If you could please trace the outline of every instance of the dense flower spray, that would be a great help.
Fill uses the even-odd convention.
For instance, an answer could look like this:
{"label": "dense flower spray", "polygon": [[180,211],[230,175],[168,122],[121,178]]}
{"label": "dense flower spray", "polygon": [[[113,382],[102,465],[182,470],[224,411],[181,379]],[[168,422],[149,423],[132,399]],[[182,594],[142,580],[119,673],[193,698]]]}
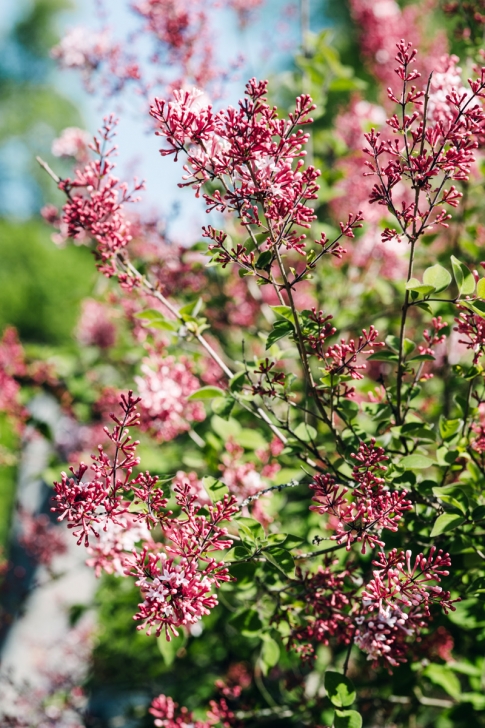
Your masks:
{"label": "dense flower spray", "polygon": [[[88,550],[88,563],[97,571],[133,578],[141,595],[135,618],[139,628],[168,638],[193,635],[221,598],[231,613],[226,632],[261,642],[253,673],[264,694],[266,679],[299,685],[299,706],[290,719],[316,722],[331,703],[338,712],[326,722],[349,717],[326,682],[326,704],[302,677],[319,659],[366,680],[369,694],[377,695],[375,670],[413,660],[419,679],[439,680],[426,661],[448,659],[454,642],[445,621],[462,595],[473,601],[483,587],[460,569],[461,558],[483,560],[483,549],[474,542],[483,522],[484,425],[483,421],[484,285],[472,265],[473,240],[460,248],[460,227],[483,140],[485,84],[483,69],[465,84],[458,61],[438,38],[426,60],[401,35],[422,12],[417,7],[355,1],[350,4],[363,29],[362,52],[372,72],[390,87],[381,107],[355,95],[338,115],[339,137],[332,150],[345,143],[344,157],[322,176],[337,183],[320,189],[320,171],[305,157],[325,161],[315,150],[322,124],[310,125],[315,106],[309,94],[301,94],[287,114],[268,103],[268,83],[251,78],[237,107],[215,108],[204,90],[184,80],[153,100],[150,113],[163,143],[160,155],[184,160],[181,187],[191,188],[212,218],[192,250],[172,246],[160,222],[130,215],[128,186],[113,176],[112,118],[92,145],[95,161],[77,159],[76,175],[58,184],[68,197],[60,218],[45,212],[69,236],[94,247],[100,270],[122,283],[123,308],[136,341],[136,360],[124,360],[141,398],[122,396],[122,412],[90,466],[78,464],[55,485],[55,510]],[[154,0],[135,7],[174,63],[191,66],[200,50],[193,23],[205,23],[204,7]],[[249,713],[232,707],[237,695],[226,692],[202,720],[163,694],[154,699],[150,710],[158,726],[240,725]],[[127,430],[139,426],[145,441],[170,442],[173,472],[161,479],[144,470]],[[82,337],[112,356],[102,337],[85,315]],[[280,657],[282,646],[307,663],[290,677]],[[375,721],[389,720],[396,701],[389,699],[390,709]],[[419,45],[425,47],[425,34],[414,28]],[[340,675],[341,684],[351,695],[350,681]],[[362,699],[359,708],[376,718]]]}
{"label": "dense flower spray", "polygon": [[[237,511],[234,498],[228,496],[213,506],[207,506],[208,515],[200,515],[201,507],[188,482],[174,485],[175,503],[181,515],[176,516],[166,508],[168,503],[157,477],[147,472],[132,476],[140,461],[136,456],[137,441],[130,440],[129,428],[141,425],[137,407],[141,400],[130,393],[121,396],[122,418],[112,415],[115,425],[112,432],[105,429],[115,455],[109,457],[101,445],[91,467],[95,477],[92,481],[83,480],[88,469],[82,462],[77,470],[71,469],[72,476],[63,473],[61,482],[55,483],[55,510],[61,520],[66,519],[78,541],[88,547],[88,564],[94,567],[98,575],[103,571],[134,576],[143,598],[135,619],[140,620],[149,633],[154,627],[158,636],[164,630],[168,639],[178,634],[177,627],[194,624],[217,604],[217,599],[211,590],[230,578],[227,567],[210,556],[211,552],[228,548],[231,544],[221,523],[229,520]],[[153,540],[151,530],[156,526],[160,527],[164,536],[161,542]]]}

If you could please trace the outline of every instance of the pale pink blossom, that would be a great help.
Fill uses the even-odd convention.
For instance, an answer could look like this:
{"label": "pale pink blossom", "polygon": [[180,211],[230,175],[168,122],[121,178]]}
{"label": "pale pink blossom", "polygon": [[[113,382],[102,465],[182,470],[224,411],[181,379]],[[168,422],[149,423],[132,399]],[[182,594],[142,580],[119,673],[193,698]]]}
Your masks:
{"label": "pale pink blossom", "polygon": [[151,355],[144,358],[141,367],[141,375],[135,378],[139,394],[142,398],[141,409],[141,422],[142,428],[148,430],[154,434],[157,439],[166,441],[174,438],[178,435],[189,430],[194,422],[199,422],[205,419],[205,410],[200,401],[189,401],[188,397],[200,387],[200,383],[192,372],[192,367],[187,359],[181,357],[178,361],[172,356],[164,356],[152,351]]}
{"label": "pale pink blossom", "polygon": [[79,26],[71,29],[51,51],[51,56],[59,62],[62,67],[69,68],[76,68],[88,72],[96,69],[102,60],[106,58],[110,51],[112,46],[109,35],[107,31],[95,32],[90,28]]}
{"label": "pale pink blossom", "polygon": [[36,562],[45,566],[50,567],[55,556],[64,554],[67,549],[65,538],[65,533],[56,525],[51,523],[47,514],[40,514],[34,515],[22,509],[19,510],[20,533],[18,540],[20,544],[31,558],[32,557]]}
{"label": "pale pink blossom", "polygon": [[91,137],[88,132],[77,127],[68,127],[63,130],[60,136],[53,141],[51,149],[53,156],[72,158],[79,162],[86,162],[89,157],[89,152],[88,148],[91,141]]}
{"label": "pale pink blossom", "polygon": [[97,346],[102,349],[109,349],[115,344],[116,338],[116,328],[112,320],[109,307],[107,305],[92,299],[85,299],[82,304],[82,310],[77,329],[77,337],[81,344],[86,345]]}
{"label": "pale pink blossom", "polygon": [[108,521],[105,528],[99,530],[99,536],[95,542],[86,549],[89,555],[86,564],[94,568],[97,577],[103,572],[122,576],[126,573],[127,563],[137,544],[149,544],[156,550],[156,545],[153,541],[146,522],[140,521],[138,517],[127,512],[118,522]]}
{"label": "pale pink blossom", "polygon": [[456,113],[456,107],[450,103],[449,95],[453,92],[466,98],[471,98],[472,94],[471,89],[464,87],[461,76],[461,68],[457,65],[460,59],[455,55],[446,55],[441,56],[438,64],[431,77],[427,110],[427,118],[433,126],[437,122],[449,123],[453,118]]}
{"label": "pale pink blossom", "polygon": [[410,40],[414,47],[418,47],[423,52],[419,69],[427,75],[435,68],[438,60],[447,50],[446,35],[442,32],[425,33],[427,18],[436,4],[436,0],[426,0],[422,2],[408,5],[402,9],[396,0],[350,0],[351,13],[357,28],[359,29],[361,51],[368,64],[371,71],[385,88],[394,81],[394,61],[396,44],[403,38]]}

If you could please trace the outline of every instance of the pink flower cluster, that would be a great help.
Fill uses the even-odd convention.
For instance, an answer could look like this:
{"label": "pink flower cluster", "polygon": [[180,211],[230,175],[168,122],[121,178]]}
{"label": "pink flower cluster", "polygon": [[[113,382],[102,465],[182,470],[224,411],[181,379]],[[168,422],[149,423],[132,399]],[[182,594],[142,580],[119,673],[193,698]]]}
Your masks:
{"label": "pink flower cluster", "polygon": [[[228,548],[232,542],[227,539],[227,529],[221,525],[238,510],[233,497],[227,497],[214,505],[208,505],[202,515],[201,506],[189,483],[177,484],[173,488],[179,516],[174,517],[173,512],[166,509],[168,501],[156,477],[147,472],[132,476],[139,463],[136,453],[137,442],[130,439],[129,428],[141,424],[136,407],[139,402],[130,391],[127,396],[121,395],[122,418],[112,415],[115,425],[112,432],[106,429],[114,457],[109,457],[100,445],[98,455],[92,456],[94,479],[84,481],[88,466],[81,463],[78,469],[71,468],[72,476],[62,473],[62,481],[54,483],[55,493],[53,510],[59,514],[59,520],[66,519],[80,545],[83,541],[88,550],[88,562],[96,571],[135,576],[143,599],[134,618],[143,622],[139,629],[146,628],[149,634],[154,627],[158,636],[164,631],[169,641],[179,627],[194,624],[217,604],[217,599],[211,590],[230,578],[227,568],[211,556],[212,552]],[[153,539],[151,530],[156,524],[164,536],[159,543]]]}
{"label": "pink flower cluster", "polygon": [[158,479],[145,472],[132,479],[133,469],[140,464],[136,454],[137,441],[132,443],[128,428],[139,425],[139,416],[135,408],[139,401],[130,391],[128,396],[122,395],[120,404],[123,414],[122,420],[111,414],[115,426],[112,432],[105,428],[105,432],[115,450],[112,461],[100,444],[97,456],[92,456],[93,461],[91,468],[95,476],[92,481],[83,481],[89,467],[82,462],[77,470],[71,467],[71,477],[63,471],[61,481],[54,483],[55,494],[53,511],[59,514],[59,521],[67,519],[68,528],[72,529],[79,545],[84,541],[85,546],[89,546],[89,538],[99,538],[100,523],[106,531],[109,522],[123,526],[124,522],[119,519],[127,513],[130,504],[125,495],[135,489],[150,507],[146,515],[139,519],[150,523],[153,518],[152,509],[164,508],[167,502],[156,485]]}
{"label": "pink flower cluster", "polygon": [[[336,160],[336,167],[343,177],[335,185],[335,196],[330,202],[330,209],[335,221],[347,214],[351,200],[353,206],[360,210],[365,221],[365,227],[355,244],[350,246],[345,260],[352,264],[348,274],[352,277],[360,273],[354,268],[370,270],[373,275],[382,275],[390,279],[400,279],[407,270],[406,251],[397,240],[385,246],[381,244],[382,220],[387,217],[387,212],[369,202],[369,198],[372,187],[370,180],[365,176],[364,155],[362,148],[362,135],[372,127],[381,131],[386,119],[386,113],[383,107],[372,104],[355,95],[351,99],[349,107],[338,115],[335,126],[337,134],[343,139],[348,149],[347,155]],[[400,204],[401,198],[405,199],[406,190],[402,184],[398,184],[394,189],[395,200]]]}
{"label": "pink flower cluster", "polygon": [[419,3],[407,5],[402,11],[397,0],[350,0],[351,13],[356,26],[360,31],[360,41],[361,51],[372,72],[385,88],[393,81],[393,61],[396,45],[403,37],[412,39],[413,45],[418,46],[423,54],[422,71],[427,74],[435,68],[437,59],[447,50],[445,36],[433,29],[428,38],[424,30],[427,15],[436,3],[435,0],[425,0]]}
{"label": "pink flower cluster", "polygon": [[[129,202],[133,203],[139,200],[133,195],[143,188],[143,183],[134,182],[134,189],[130,192],[126,183],[120,181],[111,174],[114,166],[110,159],[117,149],[113,146],[109,147],[112,141],[116,122],[113,117],[107,117],[100,132],[102,139],[94,138],[93,147],[97,159],[76,170],[75,178],[61,180],[58,186],[69,198],[63,208],[62,223],[67,227],[67,236],[74,238],[85,232],[97,242],[95,254],[99,262],[99,270],[108,277],[116,274],[116,257],[126,246],[132,238],[131,227],[123,206]],[[119,278],[121,283],[131,287],[135,282],[124,273],[120,273]]]}
{"label": "pink flower cluster", "polygon": [[[312,660],[315,652],[315,645],[321,644],[328,645],[332,637],[343,644],[348,644],[352,639],[352,618],[350,612],[357,587],[348,587],[352,582],[353,566],[344,567],[340,565],[335,569],[339,561],[326,558],[323,566],[319,566],[315,573],[305,572],[297,566],[296,574],[300,596],[305,605],[305,618],[303,626],[294,626],[291,633],[289,643],[293,649],[301,655],[303,659]],[[289,617],[291,622],[292,615],[290,610]]]}
{"label": "pink flower cluster", "polygon": [[444,54],[437,63],[430,80],[429,97],[427,109],[427,118],[430,123],[442,122],[446,125],[453,121],[455,111],[455,107],[448,97],[453,93],[457,94],[461,98],[470,98],[472,94],[470,88],[464,87],[461,76],[461,69],[457,65],[460,59],[455,55],[450,55]]}
{"label": "pink flower cluster", "polygon": [[211,726],[221,726],[224,728],[243,728],[244,723],[236,717],[235,713],[229,708],[225,697],[210,701],[210,707],[206,714],[206,720],[196,720],[188,709],[184,707],[180,707],[169,697],[162,694],[155,698],[152,702],[149,711],[155,718],[154,725],[158,728],[211,728]]}
{"label": "pink flower cluster", "polygon": [[[230,72],[240,66],[241,58],[218,65],[215,56],[213,40],[215,31],[210,13],[221,7],[218,0],[132,0],[128,6],[143,23],[142,27],[134,27],[128,37],[116,41],[106,27],[96,32],[81,26],[72,28],[50,52],[61,68],[79,70],[86,88],[90,92],[103,92],[109,96],[122,92],[128,84],[135,84],[137,92],[152,97],[154,87],[170,88],[183,86],[190,83],[206,88],[210,86],[219,94],[219,85],[226,80]],[[262,4],[263,0],[231,0],[225,4],[237,13],[241,25],[245,25],[254,10]],[[146,60],[143,55],[149,43],[155,51],[149,56],[149,61],[156,69],[156,73],[150,74]]]}
{"label": "pink flower cluster", "polygon": [[458,304],[457,307],[460,312],[457,318],[455,318],[456,326],[454,330],[458,332],[461,337],[458,342],[465,345],[467,349],[473,351],[473,363],[476,365],[485,352],[485,319],[479,315],[470,310],[465,306]]}
{"label": "pink flower cluster", "polygon": [[[431,123],[427,117],[426,89],[417,89],[412,83],[421,75],[411,67],[417,52],[402,40],[398,45],[396,72],[402,83],[402,90],[398,96],[389,88],[389,98],[401,107],[400,115],[395,114],[387,122],[396,138],[391,141],[381,138],[381,133],[374,130],[365,135],[368,145],[365,151],[372,161],[365,162],[370,174],[378,177],[370,196],[370,202],[387,207],[399,223],[399,230],[388,228],[382,233],[382,240],[387,241],[405,235],[410,242],[437,225],[448,227],[447,220],[451,217],[445,206],[457,207],[462,194],[453,186],[445,187],[450,180],[467,180],[478,144],[477,139],[485,122],[485,115],[480,100],[485,97],[485,67],[478,80],[469,80],[470,92],[454,88],[445,97],[450,111],[444,114],[436,109],[436,119]],[[402,180],[417,192],[413,198],[405,202],[395,199],[394,191]]]}
{"label": "pink flower cluster", "polygon": [[126,513],[115,521],[111,519],[107,522],[104,528],[99,531],[96,540],[91,542],[87,549],[89,557],[85,563],[94,569],[97,577],[101,576],[102,572],[124,576],[128,567],[128,561],[136,547],[140,543],[156,548],[149,529],[147,523],[140,520],[138,516],[131,513]]}
{"label": "pink flower cluster", "polygon": [[97,346],[102,349],[108,349],[114,346],[116,339],[116,329],[114,324],[110,315],[110,310],[107,305],[93,299],[85,299],[82,304],[81,316],[77,328],[77,337],[81,344],[91,346]]}
{"label": "pink flower cluster", "polygon": [[[166,236],[163,219],[141,219],[137,216],[130,219],[133,239],[130,244],[130,250],[133,256],[139,259],[143,259],[149,265],[152,279],[156,279],[161,291],[168,297],[176,297],[182,291],[194,293],[202,291],[207,284],[204,267],[206,260],[201,253],[180,245]],[[125,296],[122,301],[123,306],[127,304]]]}
{"label": "pink flower cluster", "polygon": [[348,341],[341,339],[340,343],[332,345],[328,348],[325,357],[327,361],[326,370],[332,374],[348,374],[352,379],[359,380],[363,379],[363,375],[359,372],[367,367],[365,363],[358,363],[358,356],[366,354],[369,355],[374,353],[375,349],[383,346],[383,343],[376,341],[379,333],[371,324],[368,331],[362,328],[362,332],[357,341],[350,339]]}
{"label": "pink flower cluster", "polygon": [[255,10],[263,6],[264,0],[228,0],[228,5],[237,13],[241,27],[243,27],[247,24]]}
{"label": "pink flower cluster", "polygon": [[210,41],[209,17],[207,12],[211,2],[201,2],[201,0],[138,0],[132,4],[132,9],[146,21],[145,30],[155,38],[170,67],[176,67],[181,79],[192,79],[197,85],[207,86],[217,75],[213,57],[213,47]]}
{"label": "pink flower cluster", "polygon": [[[70,30],[51,51],[51,56],[59,63],[60,67],[79,70],[87,90],[92,92],[95,88],[99,89],[100,85],[105,86],[109,94],[118,92],[129,81],[138,81],[140,77],[140,69],[138,63],[130,56],[123,53],[121,45],[113,42],[107,29],[96,32],[81,25]],[[99,72],[104,66],[108,66],[109,72],[102,74],[99,78]]]}
{"label": "pink flower cluster", "polygon": [[90,29],[79,26],[70,30],[62,39],[59,44],[51,50],[51,56],[59,62],[62,67],[69,68],[76,68],[81,69],[85,72],[96,69],[100,63],[111,52],[111,45],[107,31],[95,33]]}
{"label": "pink flower cluster", "polygon": [[15,327],[6,326],[0,341],[0,410],[7,414],[16,430],[20,433],[24,431],[25,424],[29,417],[29,412],[23,404],[21,395],[22,385],[28,385],[36,387],[44,387],[51,390],[59,387],[60,383],[57,376],[53,364],[39,360],[29,361],[22,345],[19,340]]}
{"label": "pink flower cluster", "polygon": [[[260,204],[272,239],[301,252],[303,238],[295,233],[294,226],[308,228],[316,216],[308,203],[315,198],[318,187],[315,182],[320,173],[313,167],[303,168],[304,147],[309,137],[298,127],[311,122],[309,115],[315,107],[308,95],[298,96],[294,113],[290,113],[288,120],[279,119],[275,108],[271,108],[266,101],[267,82],[258,82],[253,78],[246,86],[246,98],[239,102],[239,109],[229,108],[216,114],[205,101],[201,91],[175,91],[173,101],[156,99],[150,113],[157,120],[158,134],[166,139],[166,145],[161,151],[162,155],[173,155],[176,160],[181,152],[187,155],[186,173],[183,184],[192,186],[198,196],[204,182],[217,180],[223,184],[223,193],[204,194],[207,210],[235,211],[244,225],[262,226]],[[214,249],[224,250],[224,240],[217,231],[207,228],[206,235],[213,240]],[[236,257],[243,258],[245,251],[240,249]]]}
{"label": "pink flower cluster", "polygon": [[316,476],[310,487],[314,492],[312,510],[330,517],[329,524],[336,530],[332,538],[340,544],[346,544],[348,551],[355,542],[362,543],[362,553],[366,553],[366,547],[385,546],[384,542],[380,538],[380,534],[383,529],[397,531],[399,522],[403,514],[412,508],[411,502],[406,499],[407,491],[390,491],[383,476],[386,470],[385,462],[389,460],[383,448],[376,446],[374,439],[369,444],[361,443],[358,452],[351,456],[356,462],[352,472],[353,487],[350,489],[337,483],[335,477],[328,474]]}
{"label": "pink flower cluster", "polygon": [[411,551],[404,552],[393,549],[387,556],[381,551],[373,563],[376,568],[373,572],[373,577],[362,593],[362,611],[355,619],[356,626],[355,643],[368,655],[368,659],[377,663],[383,656],[391,666],[396,666],[405,660],[408,638],[417,635],[430,619],[430,605],[439,604],[445,611],[454,610],[449,594],[439,586],[440,578],[449,574],[447,567],[451,565],[450,556],[432,546],[428,558],[421,554],[417,555],[413,564]]}
{"label": "pink flower cluster", "polygon": [[137,577],[136,585],[140,587],[144,601],[139,604],[139,611],[134,618],[144,622],[137,629],[146,628],[148,635],[154,627],[158,636],[164,630],[168,641],[174,635],[178,635],[176,627],[193,625],[217,605],[217,598],[210,590],[231,579],[229,573],[223,562],[218,562],[208,554],[230,547],[232,542],[227,539],[227,529],[219,524],[230,519],[238,510],[234,498],[225,496],[223,501],[206,507],[209,516],[200,514],[201,506],[196,496],[191,491],[189,484],[174,487],[174,494],[181,514],[176,518],[171,518],[171,512],[159,520],[164,538],[164,548],[146,545],[127,562],[126,573]]}
{"label": "pink flower cluster", "polygon": [[199,422],[205,419],[205,409],[201,401],[189,401],[188,397],[200,387],[200,383],[192,372],[190,362],[182,356],[178,361],[172,356],[164,356],[152,349],[149,356],[144,358],[141,365],[142,376],[135,377],[141,401],[140,409],[141,415],[141,428],[150,432],[159,440],[168,441],[189,430],[192,422]]}
{"label": "pink flower cluster", "polygon": [[25,354],[22,346],[19,341],[16,329],[7,326],[0,341],[0,411],[6,412],[21,429],[28,413],[21,403],[20,396],[20,386],[18,379],[27,376],[27,366],[25,360]]}
{"label": "pink flower cluster", "polygon": [[[439,586],[442,577],[447,575],[451,563],[449,555],[432,547],[427,558],[421,553],[412,561],[411,551],[392,550],[386,555],[382,550],[373,562],[374,568],[371,579],[362,589],[354,574],[355,566],[342,567],[337,560],[326,557],[324,564],[314,573],[305,573],[298,569],[294,586],[296,596],[305,603],[305,619],[298,625],[299,616],[290,609],[286,616],[278,615],[277,620],[288,619],[291,627],[289,644],[306,659],[313,660],[315,645],[328,643],[333,639],[342,644],[354,643],[368,655],[368,659],[376,665],[382,662],[391,668],[406,660],[410,645],[420,638],[420,634],[431,618],[431,607],[436,604],[446,611],[455,609],[448,593]],[[428,649],[437,649],[431,640]]]}
{"label": "pink flower cluster", "polygon": [[447,324],[443,321],[441,316],[433,317],[431,330],[425,329],[423,333],[423,337],[425,341],[425,345],[419,345],[418,348],[419,354],[426,354],[433,357],[435,353],[433,346],[434,347],[445,342],[447,334],[441,333],[443,329],[447,328]]}
{"label": "pink flower cluster", "polygon": [[59,157],[71,158],[81,163],[86,163],[89,158],[89,146],[91,141],[91,137],[85,130],[75,127],[68,127],[63,130],[60,136],[53,141],[51,149],[53,155]]}
{"label": "pink flower cluster", "polygon": [[64,554],[67,549],[64,533],[58,527],[51,523],[48,515],[44,514],[34,515],[20,508],[19,517],[21,530],[18,541],[30,557],[34,559],[37,563],[50,567],[55,556]]}

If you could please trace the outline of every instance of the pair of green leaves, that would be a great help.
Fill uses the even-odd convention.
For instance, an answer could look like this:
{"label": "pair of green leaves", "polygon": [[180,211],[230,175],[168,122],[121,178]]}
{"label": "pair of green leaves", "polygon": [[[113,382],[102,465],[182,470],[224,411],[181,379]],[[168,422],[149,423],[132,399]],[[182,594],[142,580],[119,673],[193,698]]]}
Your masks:
{"label": "pair of green leaves", "polygon": [[[452,277],[448,270],[439,264],[436,264],[424,270],[422,282],[415,278],[411,278],[406,285],[406,289],[410,291],[413,298],[416,299],[420,294],[424,297],[444,291],[451,283]],[[476,285],[474,276],[467,266],[458,260],[454,255],[450,259],[454,277],[460,297],[472,296],[475,292],[476,287],[476,295],[481,299],[485,299],[485,279],[480,279]],[[480,301],[473,301],[472,307],[480,315],[485,316],[485,305]]]}
{"label": "pair of green leaves", "polygon": [[161,312],[155,309],[148,309],[135,314],[136,318],[146,321],[143,325],[148,328],[160,329],[174,333],[178,332],[180,328],[180,320],[184,323],[187,329],[193,333],[201,333],[208,328],[207,319],[199,316],[203,303],[201,297],[198,300],[185,305],[178,310],[179,321],[167,320]]}
{"label": "pair of green leaves", "polygon": [[268,337],[266,343],[266,350],[270,349],[272,345],[281,339],[293,333],[295,329],[293,313],[291,307],[283,305],[278,305],[276,306],[272,306],[271,308],[278,318],[274,323],[273,328]]}
{"label": "pair of green leaves", "polygon": [[[467,267],[452,255],[451,260],[454,275],[460,296],[472,296],[475,292],[475,286],[478,299],[485,299],[485,279],[483,278],[476,283],[473,275]],[[485,301],[476,299],[467,303],[475,313],[482,317],[485,317]]]}
{"label": "pair of green leaves", "polygon": [[416,278],[411,278],[406,285],[406,289],[417,295],[415,297],[416,299],[420,295],[427,296],[433,293],[438,293],[446,289],[450,284],[452,280],[452,275],[442,266],[437,264],[426,269],[423,274],[423,281],[421,282]]}
{"label": "pair of green leaves", "polygon": [[294,577],[295,564],[290,549],[296,545],[302,544],[300,539],[290,534],[272,534],[267,537],[262,526],[259,522],[252,518],[240,517],[236,522],[239,532],[240,537],[247,548],[257,548],[267,561],[286,576]]}
{"label": "pair of green leaves", "polygon": [[347,709],[352,705],[356,698],[356,693],[355,688],[351,680],[344,675],[328,670],[325,674],[324,682],[328,697],[335,708],[334,724],[334,728],[361,728],[362,724],[362,717],[356,710]]}

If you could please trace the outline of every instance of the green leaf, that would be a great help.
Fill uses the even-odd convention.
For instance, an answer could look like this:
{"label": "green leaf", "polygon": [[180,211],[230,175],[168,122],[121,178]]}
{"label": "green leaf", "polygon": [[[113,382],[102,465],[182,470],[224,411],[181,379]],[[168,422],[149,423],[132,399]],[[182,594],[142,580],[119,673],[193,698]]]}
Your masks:
{"label": "green leaf", "polygon": [[294,318],[292,310],[290,306],[282,305],[276,305],[270,307],[276,314],[284,319],[288,320],[294,323]]}
{"label": "green leaf", "polygon": [[215,503],[223,499],[224,495],[228,494],[228,489],[226,485],[220,481],[210,476],[205,476],[207,477],[202,478],[202,483],[204,488],[212,502]]}
{"label": "green leaf", "polygon": [[212,410],[215,414],[225,419],[229,417],[233,409],[235,404],[235,400],[231,397],[218,398],[213,399],[211,404]]}
{"label": "green leaf", "polygon": [[461,516],[457,514],[451,513],[442,513],[436,520],[430,535],[431,538],[440,535],[446,531],[452,530],[463,523],[465,519]]}
{"label": "green leaf", "polygon": [[305,442],[309,442],[316,439],[317,435],[317,430],[312,426],[303,422],[298,425],[294,431],[294,435],[301,440]]}
{"label": "green leaf", "polygon": [[279,532],[281,533],[270,534],[267,538],[267,543],[271,545],[282,545],[285,541],[287,538],[288,534],[283,533]]}
{"label": "green leaf", "polygon": [[245,517],[240,517],[235,523],[241,533],[245,535],[250,541],[252,543],[265,540],[265,533],[263,528],[259,522],[254,519]]}
{"label": "green leaf", "polygon": [[414,350],[416,346],[414,342],[409,339],[405,338],[403,342],[403,350],[404,356],[408,356]]}
{"label": "green leaf", "polygon": [[161,319],[150,321],[143,326],[146,328],[157,329],[174,332],[177,331],[177,325],[173,322]]}
{"label": "green leaf", "polygon": [[184,320],[187,318],[196,317],[201,310],[203,302],[201,296],[195,301],[185,305],[179,309],[179,313]]}
{"label": "green leaf", "polygon": [[436,434],[430,426],[420,422],[409,422],[401,427],[398,436],[403,435],[407,437],[411,437],[429,441],[436,441]]}
{"label": "green leaf", "polygon": [[448,420],[441,416],[439,424],[440,433],[443,440],[452,439],[460,430],[462,426],[463,422],[461,419]]}
{"label": "green leaf", "polygon": [[478,300],[474,300],[473,303],[467,301],[467,305],[469,305],[474,312],[483,318],[485,318],[485,301]]}
{"label": "green leaf", "polygon": [[440,687],[449,695],[455,699],[459,699],[461,692],[460,682],[458,678],[446,665],[430,664],[425,669],[423,673],[431,682]]}
{"label": "green leaf", "polygon": [[408,361],[410,362],[423,361],[435,361],[435,357],[431,355],[427,354],[421,354],[410,358]]}
{"label": "green leaf", "polygon": [[242,371],[235,374],[231,379],[229,384],[231,392],[238,392],[242,390],[245,383],[246,377],[247,379],[246,371]]}
{"label": "green leaf", "polygon": [[399,351],[400,344],[400,340],[398,336],[392,335],[388,335],[385,340],[386,345],[395,352],[398,353]]}
{"label": "green leaf", "polygon": [[362,716],[357,711],[353,710],[336,710],[334,720],[334,728],[361,728],[363,721]]}
{"label": "green leaf", "polygon": [[398,354],[393,351],[382,350],[384,351],[378,351],[366,358],[370,361],[398,362],[399,358]]}
{"label": "green leaf", "polygon": [[429,294],[435,291],[435,286],[427,284],[429,285],[422,284],[419,280],[415,278],[411,278],[406,285],[406,290],[414,291],[424,296]]}
{"label": "green leaf", "polygon": [[238,436],[238,444],[244,448],[249,450],[253,450],[265,448],[267,446],[267,442],[259,431],[246,428],[243,428]]}
{"label": "green leaf", "polygon": [[147,310],[136,313],[134,317],[147,321],[143,326],[150,328],[154,328],[171,331],[176,331],[178,327],[178,322],[167,320],[161,312],[154,309],[147,309]]}
{"label": "green leaf", "polygon": [[285,548],[294,548],[299,547],[304,543],[304,539],[299,537],[292,534],[287,534],[284,542]]}
{"label": "green leaf", "polygon": [[478,281],[477,286],[477,296],[482,299],[485,299],[485,278],[482,278]]}
{"label": "green leaf", "polygon": [[187,399],[190,400],[205,400],[212,399],[216,397],[224,396],[225,392],[218,387],[214,386],[205,386],[192,393]]}
{"label": "green leaf", "polygon": [[243,244],[247,251],[250,252],[255,249],[254,239],[259,246],[266,242],[269,236],[269,233],[259,233],[252,236],[246,238]]}
{"label": "green leaf", "polygon": [[481,506],[476,507],[473,511],[472,517],[474,521],[480,521],[484,519],[485,517],[485,506],[483,505],[479,505]]}
{"label": "green leaf", "polygon": [[483,693],[471,692],[462,693],[460,697],[461,702],[467,702],[471,703],[475,711],[481,711],[485,710],[485,696]]}
{"label": "green leaf", "polygon": [[339,708],[350,706],[356,699],[356,692],[352,681],[341,673],[330,671],[325,672],[324,684],[329,698],[333,705]]}
{"label": "green leaf", "polygon": [[416,306],[421,309],[431,314],[433,313],[431,308],[429,304],[425,301],[421,301],[417,303],[416,302]]}
{"label": "green leaf", "polygon": [[229,620],[233,627],[239,631],[244,636],[252,637],[258,634],[262,628],[262,623],[258,613],[252,609],[246,609],[231,617]]}
{"label": "green leaf", "polygon": [[279,547],[272,547],[263,552],[266,559],[286,575],[294,576],[294,568],[295,566],[292,554],[286,549]]}
{"label": "green leaf", "polygon": [[261,253],[258,258],[255,264],[257,269],[264,269],[268,267],[271,263],[273,256],[273,252],[270,250],[266,250]]}
{"label": "green leaf", "polygon": [[294,327],[290,320],[279,320],[274,323],[273,329],[270,333],[267,339],[266,346],[266,351],[275,343],[279,340],[285,337],[294,331]]}
{"label": "green leaf", "polygon": [[173,664],[178,652],[184,645],[186,641],[186,637],[185,632],[181,629],[179,632],[179,636],[172,636],[172,639],[168,642],[164,632],[157,639],[157,645],[160,652],[166,665],[169,667]]}
{"label": "green leaf", "polygon": [[433,286],[436,292],[439,293],[448,287],[452,280],[451,274],[442,265],[437,264],[426,269],[423,274],[423,283],[429,286]]}
{"label": "green leaf", "polygon": [[153,309],[148,309],[134,314],[135,318],[137,318],[151,321],[165,318],[162,312]]}
{"label": "green leaf", "polygon": [[223,419],[217,415],[214,415],[211,419],[211,425],[214,432],[224,441],[228,440],[230,437],[237,438],[241,431],[241,427],[238,421],[233,418]]}
{"label": "green leaf", "polygon": [[456,450],[449,450],[447,446],[443,446],[437,449],[436,454],[437,463],[443,467],[447,467],[453,464],[459,456],[459,452]]}
{"label": "green leaf", "polygon": [[460,262],[455,256],[451,256],[450,260],[452,265],[453,273],[458,289],[460,295],[472,295],[475,290],[475,280],[473,275],[466,265]]}
{"label": "green leaf", "polygon": [[247,546],[243,545],[238,545],[226,552],[225,557],[226,562],[240,561],[248,558],[251,554],[251,550]]}
{"label": "green leaf", "polygon": [[455,604],[455,611],[450,611],[447,618],[462,630],[472,630],[485,625],[483,618],[483,605],[475,598],[470,599],[465,599]]}
{"label": "green leaf", "polygon": [[267,674],[269,668],[274,667],[278,662],[280,655],[280,648],[277,642],[272,638],[265,635],[261,652],[261,660],[263,664],[263,670],[264,674]]}
{"label": "green leaf", "polygon": [[348,399],[342,399],[336,409],[338,413],[342,412],[346,419],[353,420],[358,414],[360,410],[358,403]]}
{"label": "green leaf", "polygon": [[414,454],[403,457],[399,462],[399,466],[409,470],[420,469],[425,469],[431,467],[433,464],[433,460],[423,455],[419,454]]}
{"label": "green leaf", "polygon": [[455,508],[465,514],[466,514],[468,507],[468,500],[462,488],[458,486],[450,485],[452,486],[434,487],[432,489],[433,494],[443,502]]}
{"label": "green leaf", "polygon": [[228,563],[231,575],[235,577],[238,589],[245,588],[252,588],[254,584],[254,577],[259,565],[252,562],[248,562],[246,563]]}

